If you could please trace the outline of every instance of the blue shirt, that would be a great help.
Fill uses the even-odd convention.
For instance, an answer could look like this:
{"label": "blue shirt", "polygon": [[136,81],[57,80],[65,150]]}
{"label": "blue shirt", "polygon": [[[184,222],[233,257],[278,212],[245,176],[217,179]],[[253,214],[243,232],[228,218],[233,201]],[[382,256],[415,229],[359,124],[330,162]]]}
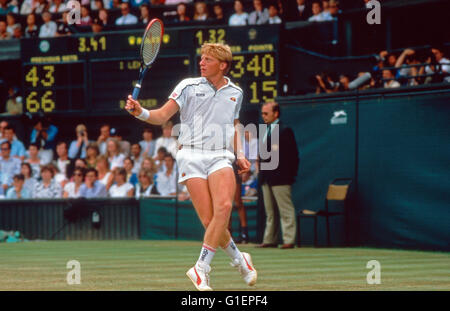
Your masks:
{"label": "blue shirt", "polygon": [[90,198],[103,197],[107,197],[107,192],[106,188],[103,184],[98,181],[95,181],[92,188],[88,188],[85,183],[80,186],[79,195],[81,197]]}
{"label": "blue shirt", "polygon": [[[54,147],[55,143],[55,139],[58,132],[58,128],[57,127],[53,125],[49,125],[49,127],[46,131],[48,136],[43,147],[45,149],[51,149]],[[36,143],[40,144],[41,143],[36,141],[38,132],[37,133],[36,129],[33,129],[31,135],[30,143]]]}
{"label": "blue shirt", "polygon": [[[14,187],[13,187],[9,189],[8,190],[6,196],[7,199],[18,199],[16,191]],[[21,193],[21,198],[24,199],[31,198],[31,196],[28,190],[24,188],[22,188]]]}
{"label": "blue shirt", "polygon": [[[155,151],[156,141],[154,140],[150,140],[152,141],[148,142],[144,140],[143,140],[139,142],[140,147],[141,145],[142,152],[144,155],[145,156],[153,157],[154,153],[155,155]],[[149,152],[145,154],[145,149],[146,151],[147,147],[149,148],[148,151]]]}
{"label": "blue shirt", "polygon": [[[10,156],[12,157],[16,156],[21,157],[26,155],[26,150],[23,143],[19,140],[17,139],[13,139],[13,140],[11,143],[11,149]],[[8,140],[4,139],[0,141],[0,144]]]}
{"label": "blue shirt", "polygon": [[[79,147],[77,147],[77,140],[75,140],[71,142],[68,152],[68,157],[72,159],[74,159],[76,156],[79,150]],[[83,140],[82,147],[82,149],[79,157],[84,159],[86,156],[86,142],[85,144]],[[81,148],[81,145],[80,146]]]}
{"label": "blue shirt", "polygon": [[9,157],[8,161],[3,159],[4,158],[0,158],[0,168],[1,184],[4,184],[11,185],[13,180],[13,176],[20,173],[21,166],[21,162],[18,158]]}

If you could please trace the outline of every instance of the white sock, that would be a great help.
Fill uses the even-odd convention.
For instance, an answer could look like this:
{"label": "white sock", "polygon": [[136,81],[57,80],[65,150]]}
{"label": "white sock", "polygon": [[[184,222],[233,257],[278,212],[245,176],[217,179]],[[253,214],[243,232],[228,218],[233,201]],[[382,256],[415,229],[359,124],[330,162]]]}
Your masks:
{"label": "white sock", "polygon": [[216,251],[217,250],[205,244],[203,244],[197,264],[205,264],[210,265],[213,258],[215,254]]}
{"label": "white sock", "polygon": [[241,253],[232,239],[231,237],[230,240],[226,247],[222,249],[230,256],[231,259],[236,259],[241,260],[242,256],[242,253]]}

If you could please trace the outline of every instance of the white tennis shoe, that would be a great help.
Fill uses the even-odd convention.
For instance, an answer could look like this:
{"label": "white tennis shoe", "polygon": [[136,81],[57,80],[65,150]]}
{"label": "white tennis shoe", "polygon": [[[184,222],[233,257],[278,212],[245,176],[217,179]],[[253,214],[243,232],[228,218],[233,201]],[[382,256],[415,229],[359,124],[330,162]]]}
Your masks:
{"label": "white tennis shoe", "polygon": [[242,256],[242,260],[236,259],[235,259],[231,262],[231,266],[236,267],[239,271],[244,280],[247,284],[247,285],[252,286],[256,284],[257,278],[257,272],[253,265],[252,260],[250,254],[243,252],[241,252]]}
{"label": "white tennis shoe", "polygon": [[197,290],[202,291],[212,291],[212,289],[209,285],[209,274],[211,270],[210,266],[206,264],[199,264],[197,263],[196,265],[188,270],[186,274],[190,279],[193,283]]}

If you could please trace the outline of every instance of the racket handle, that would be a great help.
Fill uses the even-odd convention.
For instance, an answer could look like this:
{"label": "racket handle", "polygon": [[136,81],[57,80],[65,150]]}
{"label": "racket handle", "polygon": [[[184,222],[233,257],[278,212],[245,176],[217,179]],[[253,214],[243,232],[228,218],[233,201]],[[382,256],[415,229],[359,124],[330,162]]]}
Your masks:
{"label": "racket handle", "polygon": [[138,98],[139,93],[141,88],[141,84],[140,83],[136,83],[135,87],[132,94],[132,98],[135,100],[139,99]]}

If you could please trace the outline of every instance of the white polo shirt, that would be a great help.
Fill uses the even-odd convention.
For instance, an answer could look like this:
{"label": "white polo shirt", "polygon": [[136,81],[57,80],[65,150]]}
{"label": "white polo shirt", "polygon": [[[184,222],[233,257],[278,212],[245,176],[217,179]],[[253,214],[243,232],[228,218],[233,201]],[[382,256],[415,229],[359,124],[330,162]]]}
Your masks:
{"label": "white polo shirt", "polygon": [[217,90],[204,76],[198,78],[189,78],[180,82],[169,97],[177,102],[180,108],[180,114],[181,126],[178,140],[181,145],[207,150],[217,150],[230,149],[234,134],[234,120],[239,118],[239,113],[241,108],[243,96],[242,89],[232,83],[228,77],[225,77],[228,83]]}

